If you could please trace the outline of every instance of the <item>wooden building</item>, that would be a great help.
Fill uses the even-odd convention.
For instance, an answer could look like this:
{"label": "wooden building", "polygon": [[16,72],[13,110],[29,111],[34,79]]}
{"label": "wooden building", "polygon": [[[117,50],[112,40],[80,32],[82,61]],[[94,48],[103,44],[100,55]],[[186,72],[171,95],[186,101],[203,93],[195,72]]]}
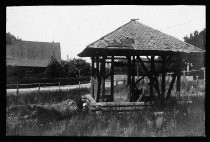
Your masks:
{"label": "wooden building", "polygon": [[[183,60],[188,54],[198,54],[206,51],[204,51],[194,46],[179,40],[169,35],[163,33],[157,30],[143,24],[139,22],[135,19],[132,20],[110,33],[106,35],[98,40],[88,45],[78,56],[83,57],[91,57],[92,63],[92,74],[91,95],[95,98],[97,102],[103,102],[107,98],[111,99],[108,101],[113,101],[114,89],[114,66],[116,61],[121,60],[126,60],[127,70],[127,86],[129,89],[128,95],[130,99],[134,94],[135,90],[138,89],[135,84],[145,77],[148,77],[150,82],[150,96],[153,96],[155,92],[157,94],[161,104],[164,104],[167,99],[170,98],[171,91],[176,80],[177,84],[176,85],[177,94],[180,94],[180,84],[181,68]],[[165,78],[167,72],[173,73],[172,78],[169,89],[166,91],[165,82]],[[110,94],[105,96],[105,79],[110,76],[111,80]],[[141,70],[145,70],[141,78],[137,80],[135,79],[136,73],[136,64],[141,64]],[[105,70],[106,63],[111,63],[111,69],[109,73],[106,73]],[[157,63],[161,64],[159,73],[157,71]],[[149,59],[146,61],[142,60],[142,56],[145,56]],[[161,76],[161,82],[157,79],[160,74]],[[146,66],[145,67],[145,63],[150,64]]]}
{"label": "wooden building", "polygon": [[6,46],[6,64],[9,65],[13,66],[32,67],[47,67],[51,59],[51,56],[54,56],[60,63],[61,59],[61,54],[60,47],[60,43],[48,42],[43,42],[29,41],[25,41],[19,40],[15,42],[13,43],[15,44],[7,45]]}

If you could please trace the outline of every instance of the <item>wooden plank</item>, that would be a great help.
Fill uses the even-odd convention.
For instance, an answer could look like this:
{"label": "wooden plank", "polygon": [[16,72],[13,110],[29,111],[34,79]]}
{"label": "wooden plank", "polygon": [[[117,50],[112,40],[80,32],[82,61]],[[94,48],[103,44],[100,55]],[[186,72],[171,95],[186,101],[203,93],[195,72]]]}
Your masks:
{"label": "wooden plank", "polygon": [[107,106],[112,107],[118,107],[116,106],[121,107],[126,106],[124,107],[129,106],[138,106],[145,105],[145,103],[143,102],[97,102],[99,103],[95,103],[94,106],[105,106],[109,107]]}

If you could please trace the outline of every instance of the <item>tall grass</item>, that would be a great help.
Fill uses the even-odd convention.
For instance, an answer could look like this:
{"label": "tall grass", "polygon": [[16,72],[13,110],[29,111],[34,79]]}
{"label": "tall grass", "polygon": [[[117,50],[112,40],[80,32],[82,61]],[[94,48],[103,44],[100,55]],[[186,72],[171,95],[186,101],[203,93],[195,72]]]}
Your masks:
{"label": "tall grass", "polygon": [[[154,111],[159,111],[154,108],[152,109],[145,109],[144,111],[128,112],[104,112],[101,114],[92,113],[88,113],[82,112],[75,115],[69,115],[68,117],[64,117],[65,115],[60,114],[56,112],[56,115],[60,115],[61,119],[48,119],[47,122],[42,122],[35,118],[25,119],[19,118],[19,116],[22,116],[27,113],[30,113],[31,109],[24,109],[7,111],[7,116],[6,129],[7,135],[45,135],[50,136],[54,135],[59,136],[116,136],[129,137],[138,136],[142,137],[163,136],[205,136],[205,96],[189,96],[187,93],[186,96],[182,96],[181,100],[190,100],[194,103],[188,105],[185,103],[179,106],[176,102],[171,109],[165,108],[164,123],[161,127],[161,131],[157,132],[157,130],[154,126],[154,122],[151,118]],[[14,105],[44,104],[55,104],[64,101],[68,99],[79,100],[81,95],[89,93],[89,89],[83,87],[80,91],[76,89],[65,91],[61,91],[33,93],[28,93],[22,94],[18,96],[14,94],[7,95],[7,107]],[[116,86],[115,91],[115,100],[117,100],[116,98],[124,97],[127,89],[122,86]],[[20,114],[16,114],[13,112],[20,112]],[[54,117],[53,115],[50,117]]]}
{"label": "tall grass", "polygon": [[68,99],[72,99],[76,101],[79,99],[80,99],[80,95],[82,95],[86,94],[90,92],[88,88],[82,88],[78,89],[74,89],[61,91],[53,91],[37,92],[33,92],[21,94],[20,95],[12,94],[7,95],[6,100],[7,98],[7,106],[16,105],[21,105],[38,104],[52,104],[67,100]]}
{"label": "tall grass", "polygon": [[[105,112],[100,115],[96,115],[95,113],[81,113],[73,116],[66,119],[54,121],[50,121],[47,123],[42,123],[36,120],[37,119],[21,120],[15,119],[15,117],[8,117],[7,122],[7,135],[36,135],[59,136],[109,136],[132,137],[142,137],[165,136],[205,136],[205,111],[202,106],[203,98],[199,97],[192,97],[195,103],[188,107],[189,111],[188,116],[181,112],[176,112],[175,118],[173,115],[173,111],[165,111],[165,123],[162,127],[162,131],[157,133],[156,129],[153,124],[153,122],[150,118],[153,110],[149,110],[133,112]],[[175,124],[176,128],[174,129]]]}

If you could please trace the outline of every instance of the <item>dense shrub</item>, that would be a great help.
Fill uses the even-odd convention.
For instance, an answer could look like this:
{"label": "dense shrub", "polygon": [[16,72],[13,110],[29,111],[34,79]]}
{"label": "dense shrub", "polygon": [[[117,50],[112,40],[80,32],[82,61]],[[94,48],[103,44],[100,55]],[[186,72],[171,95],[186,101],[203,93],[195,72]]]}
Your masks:
{"label": "dense shrub", "polygon": [[51,60],[48,66],[47,67],[46,71],[45,72],[47,78],[51,78],[62,77],[64,75],[64,71],[62,65],[57,61],[55,57],[53,57],[52,55]]}

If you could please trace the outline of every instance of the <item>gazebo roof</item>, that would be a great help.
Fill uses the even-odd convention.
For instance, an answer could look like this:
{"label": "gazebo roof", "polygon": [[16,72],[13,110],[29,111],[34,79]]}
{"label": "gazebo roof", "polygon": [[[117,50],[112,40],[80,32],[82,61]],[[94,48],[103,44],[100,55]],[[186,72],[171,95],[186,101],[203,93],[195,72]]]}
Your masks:
{"label": "gazebo roof", "polygon": [[192,53],[205,52],[205,51],[199,48],[166,34],[159,31],[143,24],[135,20],[131,20],[131,21],[120,27],[112,32],[108,34],[96,41],[88,45],[82,52],[78,54],[81,57],[87,57],[99,55],[104,55],[105,52],[107,55],[111,55],[116,54],[117,56],[121,55],[132,54],[144,55],[162,53]]}

